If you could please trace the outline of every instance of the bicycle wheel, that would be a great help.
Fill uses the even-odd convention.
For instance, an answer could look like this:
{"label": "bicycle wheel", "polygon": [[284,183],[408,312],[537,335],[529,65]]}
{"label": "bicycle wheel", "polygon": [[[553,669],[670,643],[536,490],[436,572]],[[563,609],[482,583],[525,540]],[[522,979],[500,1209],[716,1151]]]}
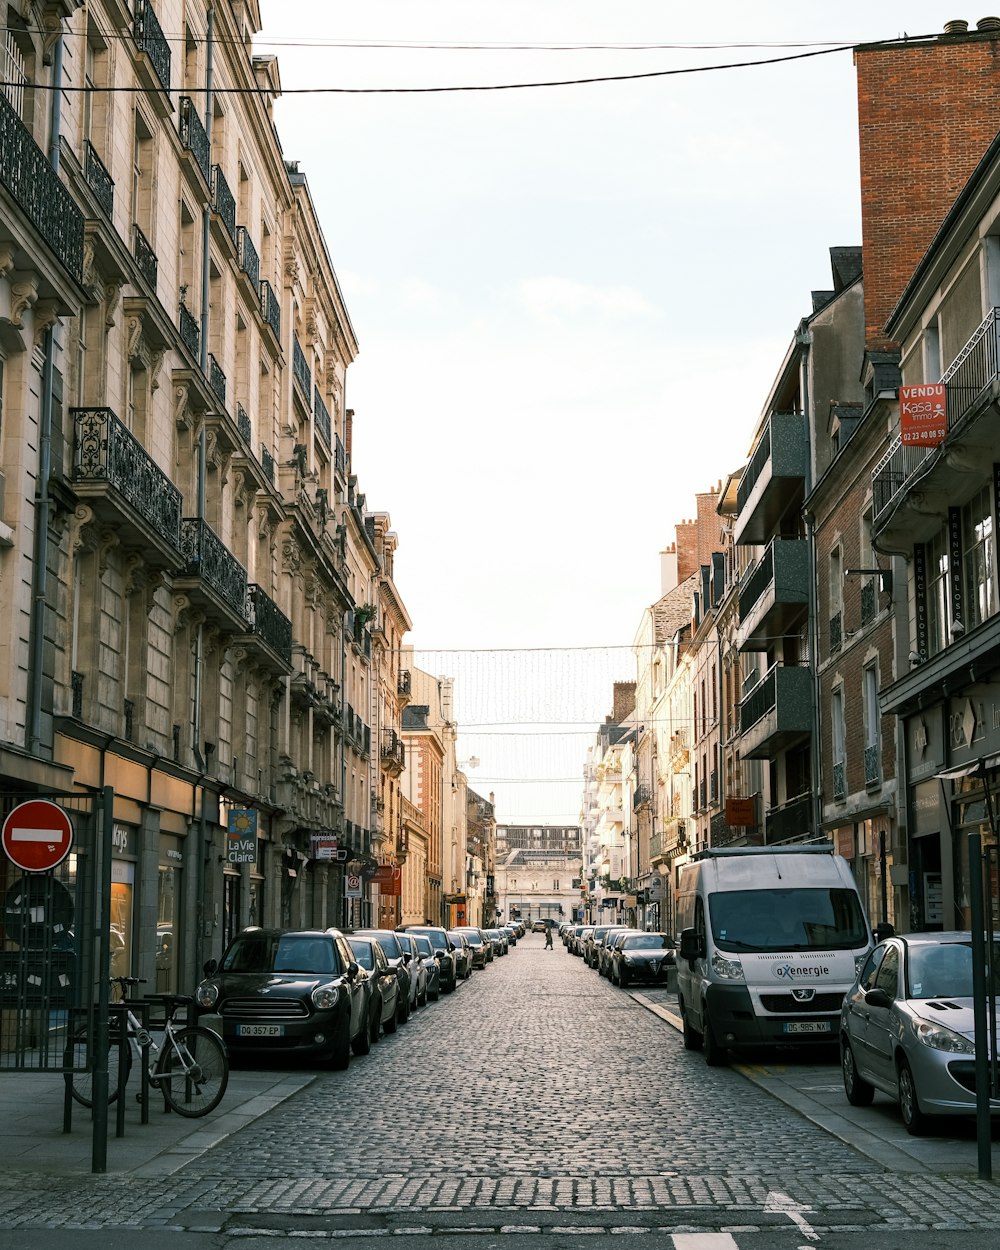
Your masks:
{"label": "bicycle wheel", "polygon": [[[93,1071],[89,1064],[92,1060],[91,1041],[87,1028],[83,1026],[70,1041],[66,1058],[68,1067],[72,1068],[71,1091],[73,1098],[85,1107],[93,1107]],[[110,1035],[108,1058],[108,1103],[113,1103],[118,1098],[120,1069],[122,1054],[119,1044],[119,1034],[113,1029]],[[128,1081],[132,1063],[131,1046],[126,1046],[124,1053],[124,1084]]]}
{"label": "bicycle wheel", "polygon": [[217,1034],[204,1027],[193,1026],[180,1029],[173,1034],[173,1041],[165,1037],[155,1079],[171,1108],[180,1115],[191,1118],[207,1115],[219,1104],[227,1088],[229,1069],[226,1048]]}

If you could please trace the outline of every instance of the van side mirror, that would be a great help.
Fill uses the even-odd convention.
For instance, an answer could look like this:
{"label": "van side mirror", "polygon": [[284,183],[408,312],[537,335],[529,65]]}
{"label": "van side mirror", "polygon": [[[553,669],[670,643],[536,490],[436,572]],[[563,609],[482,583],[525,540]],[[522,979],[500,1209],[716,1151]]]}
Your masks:
{"label": "van side mirror", "polygon": [[681,958],[689,962],[693,962],[697,959],[705,957],[705,945],[704,936],[699,934],[695,929],[690,928],[682,931],[680,935],[680,942],[679,951]]}
{"label": "van side mirror", "polygon": [[874,942],[878,943],[889,937],[895,936],[895,930],[893,925],[888,922],[882,922],[875,926],[873,932]]}

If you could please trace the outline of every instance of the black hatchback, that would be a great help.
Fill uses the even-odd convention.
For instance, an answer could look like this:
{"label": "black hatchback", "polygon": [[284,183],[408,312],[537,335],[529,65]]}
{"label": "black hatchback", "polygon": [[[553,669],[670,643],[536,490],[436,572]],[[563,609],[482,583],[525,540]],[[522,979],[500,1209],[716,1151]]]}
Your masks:
{"label": "black hatchback", "polygon": [[220,961],[210,960],[205,966],[205,977],[195,992],[199,1009],[221,1016],[223,1037],[231,1055],[314,1057],[339,1069],[349,1066],[352,1044],[361,1053],[371,1033],[369,983],[340,930],[291,930],[252,928],[241,931],[232,941]]}

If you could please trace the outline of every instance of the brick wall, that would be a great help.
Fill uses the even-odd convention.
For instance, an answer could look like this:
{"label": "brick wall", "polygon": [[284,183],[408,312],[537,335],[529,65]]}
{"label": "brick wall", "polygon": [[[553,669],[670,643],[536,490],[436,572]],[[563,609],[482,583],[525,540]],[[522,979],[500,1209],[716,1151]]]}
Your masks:
{"label": "brick wall", "polygon": [[696,494],[696,519],[679,522],[676,527],[677,579],[679,584],[698,571],[701,565],[710,564],[712,552],[721,550],[721,524],[717,509],[721,491],[721,482],[713,491]]}
{"label": "brick wall", "polygon": [[931,41],[855,50],[858,90],[866,342],[869,347],[885,345],[883,328],[914,269],[969,176],[1000,129],[1000,32],[939,37]]}

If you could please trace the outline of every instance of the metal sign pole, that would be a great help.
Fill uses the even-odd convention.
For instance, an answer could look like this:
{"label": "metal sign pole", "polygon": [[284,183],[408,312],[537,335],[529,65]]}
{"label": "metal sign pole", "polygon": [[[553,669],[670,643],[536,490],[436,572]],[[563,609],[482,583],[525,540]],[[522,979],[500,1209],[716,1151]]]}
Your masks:
{"label": "metal sign pole", "polygon": [[94,1048],[93,1106],[92,1173],[104,1173],[107,1169],[107,1122],[109,1083],[108,1059],[109,1041],[109,1013],[111,957],[110,944],[111,912],[111,881],[113,842],[113,788],[107,785],[102,791],[100,831],[100,850],[97,879],[98,892],[97,921],[98,929],[96,947],[97,1004],[92,1037]]}
{"label": "metal sign pole", "polygon": [[969,883],[970,887],[971,932],[975,1053],[976,1116],[979,1177],[986,1180],[992,1179],[990,1097],[986,987],[986,930],[984,912],[984,890],[982,866],[982,836],[978,831],[968,834]]}

